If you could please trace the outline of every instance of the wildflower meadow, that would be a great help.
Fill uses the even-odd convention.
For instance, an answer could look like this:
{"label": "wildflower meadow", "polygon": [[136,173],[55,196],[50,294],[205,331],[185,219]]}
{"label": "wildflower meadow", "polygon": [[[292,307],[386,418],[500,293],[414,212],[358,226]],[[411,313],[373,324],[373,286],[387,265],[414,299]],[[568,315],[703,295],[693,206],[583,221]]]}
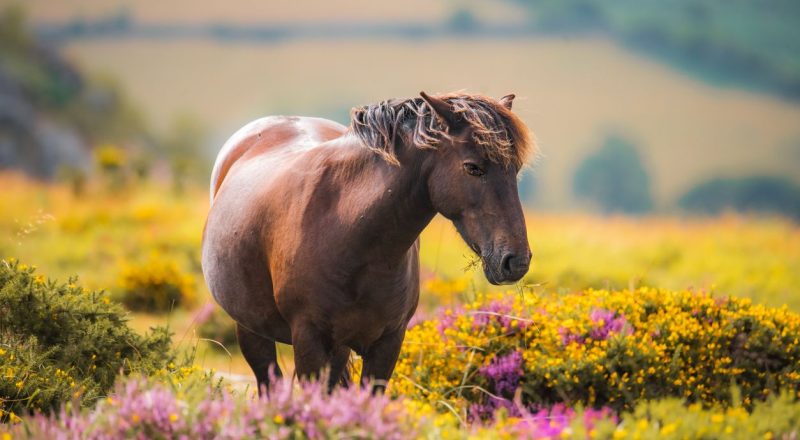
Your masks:
{"label": "wildflower meadow", "polygon": [[[529,237],[534,256],[530,274],[514,286],[489,287],[451,225],[439,218],[422,234],[422,302],[410,326],[387,393],[375,396],[359,385],[327,392],[324,379],[303,382],[292,377],[291,347],[279,347],[280,363],[287,374],[260,397],[236,344],[232,323],[213,303],[202,279],[198,252],[207,200],[206,192],[189,186],[179,194],[154,182],[116,187],[87,181],[89,197],[76,195],[67,184],[39,183],[7,173],[0,180],[9,191],[0,204],[0,431],[3,438],[186,438],[209,439],[278,438],[577,438],[691,438],[792,439],[800,434],[800,270],[800,228],[787,220],[726,215],[710,218],[651,217],[631,218],[527,213]],[[353,357],[353,372],[357,374],[361,360]]]}

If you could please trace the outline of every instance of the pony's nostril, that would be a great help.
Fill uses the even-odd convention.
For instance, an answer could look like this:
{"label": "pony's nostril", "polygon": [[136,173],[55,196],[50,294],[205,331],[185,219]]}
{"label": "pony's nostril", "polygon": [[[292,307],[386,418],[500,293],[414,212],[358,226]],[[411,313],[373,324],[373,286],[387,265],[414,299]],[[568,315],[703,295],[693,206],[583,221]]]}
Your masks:
{"label": "pony's nostril", "polygon": [[515,255],[511,253],[507,253],[502,257],[501,264],[502,271],[508,274],[512,273],[512,261],[514,260],[515,256]]}

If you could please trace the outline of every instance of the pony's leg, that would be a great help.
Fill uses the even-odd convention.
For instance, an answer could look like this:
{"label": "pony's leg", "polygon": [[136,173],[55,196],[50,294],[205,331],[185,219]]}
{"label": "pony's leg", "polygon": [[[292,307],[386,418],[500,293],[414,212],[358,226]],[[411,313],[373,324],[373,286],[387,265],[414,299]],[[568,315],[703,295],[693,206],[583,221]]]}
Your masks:
{"label": "pony's leg", "polygon": [[295,371],[298,378],[307,380],[313,378],[318,377],[323,368],[328,365],[332,355],[330,345],[325,343],[326,339],[320,332],[309,325],[300,325],[292,328],[292,343],[294,351]]}
{"label": "pony's leg", "polygon": [[277,355],[276,346],[274,341],[261,336],[236,323],[236,332],[241,352],[255,374],[257,380],[259,396],[269,388],[269,375],[271,370],[276,377],[280,377],[282,374],[277,362]]}
{"label": "pony's leg", "polygon": [[346,388],[349,387],[351,380],[349,365],[351,350],[345,346],[340,346],[334,350],[331,358],[330,365],[329,388],[331,391],[337,384]]}
{"label": "pony's leg", "polygon": [[361,379],[362,384],[368,382],[372,383],[374,393],[383,392],[394,370],[405,334],[405,326],[401,330],[385,334],[371,345],[364,357],[364,361]]}

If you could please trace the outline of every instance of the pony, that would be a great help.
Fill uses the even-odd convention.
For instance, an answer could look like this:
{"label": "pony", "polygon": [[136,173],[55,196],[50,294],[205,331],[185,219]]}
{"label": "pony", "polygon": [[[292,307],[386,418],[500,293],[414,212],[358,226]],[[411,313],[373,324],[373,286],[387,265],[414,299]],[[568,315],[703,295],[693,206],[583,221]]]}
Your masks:
{"label": "pony", "polygon": [[363,358],[362,379],[382,391],[393,373],[408,323],[417,308],[419,293],[419,235],[437,213],[449,219],[471,249],[479,256],[486,277],[491,284],[514,283],[528,272],[531,256],[524,217],[517,189],[517,174],[536,149],[526,125],[511,111],[514,94],[498,100],[479,95],[454,93],[432,97],[422,91],[419,98],[393,99],[353,109],[349,128],[329,120],[310,117],[268,116],[245,125],[225,143],[216,160],[211,177],[211,206],[202,237],[202,273],[214,298],[235,321],[239,345],[256,378],[260,392],[268,389],[272,374],[280,377],[275,342],[293,345],[296,375],[306,379],[328,368],[330,386],[348,383],[348,363],[353,350]]}

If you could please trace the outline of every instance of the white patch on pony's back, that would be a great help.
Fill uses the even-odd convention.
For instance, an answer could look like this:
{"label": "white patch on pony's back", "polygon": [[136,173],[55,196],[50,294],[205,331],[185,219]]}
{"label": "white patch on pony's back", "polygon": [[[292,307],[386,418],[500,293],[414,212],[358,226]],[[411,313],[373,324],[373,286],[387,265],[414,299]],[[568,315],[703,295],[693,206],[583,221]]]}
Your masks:
{"label": "white patch on pony's back", "polygon": [[262,129],[264,125],[268,120],[281,117],[283,116],[269,116],[257,119],[248,123],[235,132],[223,145],[216,157],[211,176],[210,183],[210,201],[213,205],[215,194],[215,188],[219,177],[220,169],[226,158],[234,148],[246,138],[252,136]]}

